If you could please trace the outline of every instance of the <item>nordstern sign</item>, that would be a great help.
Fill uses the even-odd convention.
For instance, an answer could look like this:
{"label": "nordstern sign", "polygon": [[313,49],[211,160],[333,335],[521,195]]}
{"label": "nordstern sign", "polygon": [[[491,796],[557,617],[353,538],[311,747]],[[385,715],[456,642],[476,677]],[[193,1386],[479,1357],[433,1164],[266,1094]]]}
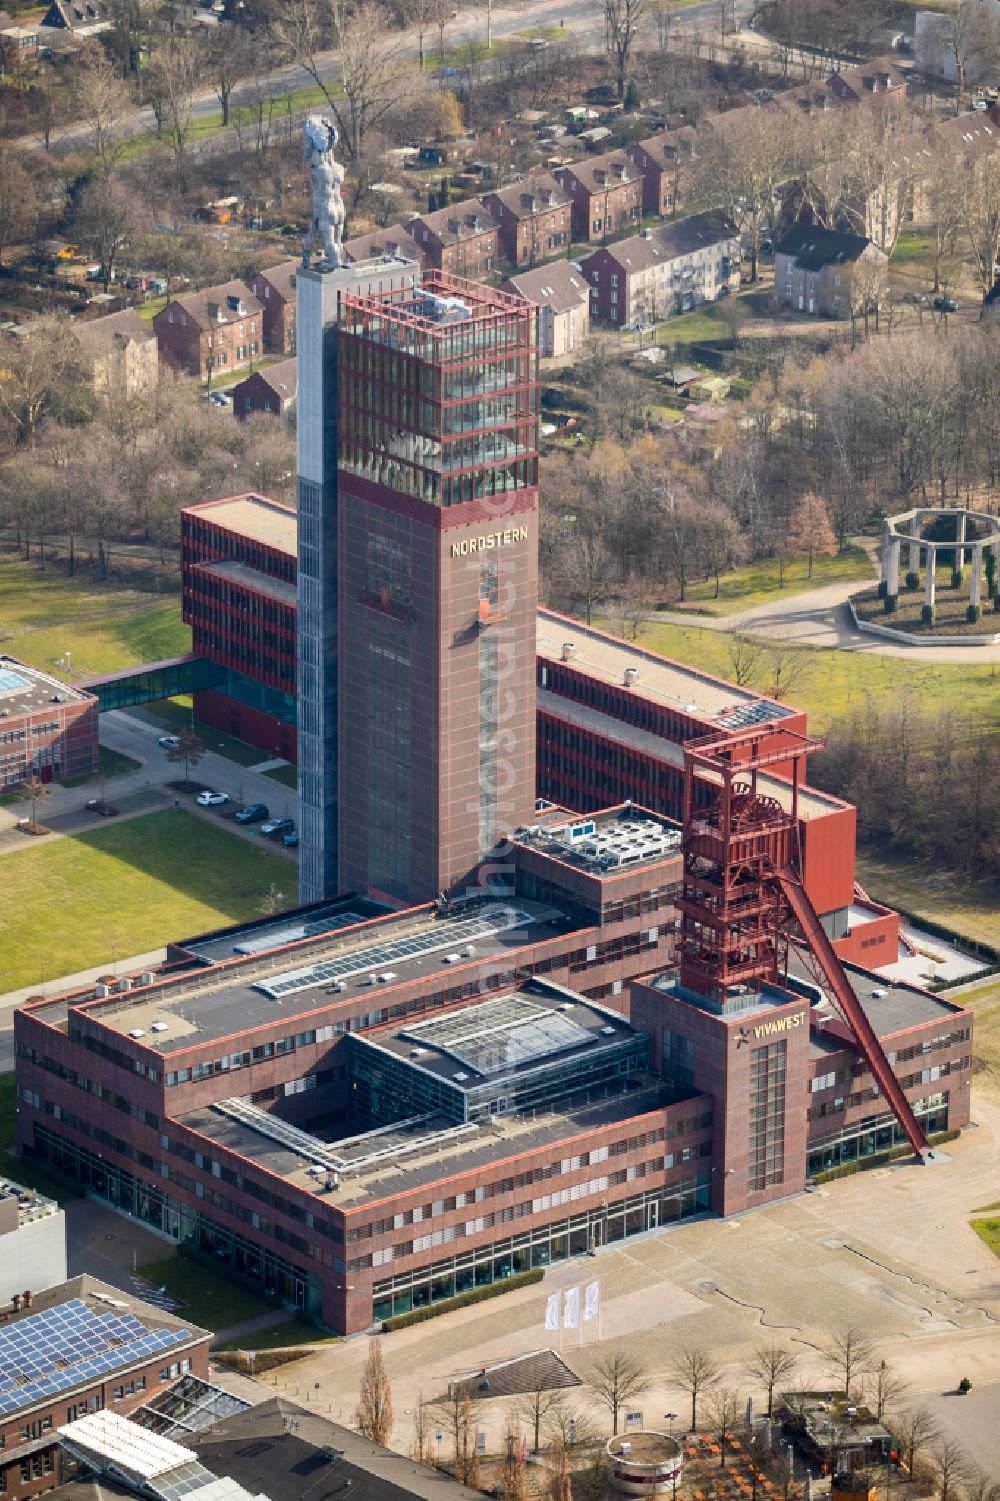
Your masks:
{"label": "nordstern sign", "polygon": [[451,558],[463,557],[490,549],[528,540],[528,527],[520,526],[452,543],[451,548]]}

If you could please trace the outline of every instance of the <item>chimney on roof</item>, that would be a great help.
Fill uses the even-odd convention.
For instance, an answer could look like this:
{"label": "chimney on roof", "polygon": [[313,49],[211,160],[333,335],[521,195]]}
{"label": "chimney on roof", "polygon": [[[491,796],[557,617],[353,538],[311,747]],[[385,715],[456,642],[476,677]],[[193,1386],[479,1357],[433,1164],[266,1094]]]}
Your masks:
{"label": "chimney on roof", "polygon": [[561,660],[564,662],[571,661],[576,654],[576,648],[575,643],[567,641],[563,643],[561,650]]}
{"label": "chimney on roof", "polygon": [[30,1308],[32,1304],[33,1295],[32,1291],[29,1289],[23,1293],[23,1302],[26,1309]]}

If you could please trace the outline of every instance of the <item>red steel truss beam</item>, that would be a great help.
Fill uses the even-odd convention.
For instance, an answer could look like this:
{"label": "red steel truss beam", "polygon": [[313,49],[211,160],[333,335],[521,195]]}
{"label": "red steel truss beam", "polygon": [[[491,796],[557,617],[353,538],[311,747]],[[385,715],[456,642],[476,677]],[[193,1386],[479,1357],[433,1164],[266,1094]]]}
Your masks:
{"label": "red steel truss beam", "polygon": [[810,949],[820,965],[838,1009],[853,1032],[865,1060],[916,1153],[920,1156],[929,1149],[929,1143],[897,1078],[878,1037],[853,989],[797,873],[789,866],[775,873],[774,877],[800,926]]}

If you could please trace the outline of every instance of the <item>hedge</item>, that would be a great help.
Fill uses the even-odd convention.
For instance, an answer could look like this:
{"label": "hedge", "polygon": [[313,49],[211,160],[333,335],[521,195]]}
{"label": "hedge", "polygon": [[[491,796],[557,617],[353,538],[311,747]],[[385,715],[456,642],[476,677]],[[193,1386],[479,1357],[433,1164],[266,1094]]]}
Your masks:
{"label": "hedge", "polygon": [[[889,1162],[908,1155],[913,1151],[909,1145],[900,1145],[894,1148],[817,1173],[809,1180],[817,1186],[873,1168],[883,1166]],[[961,1133],[959,1129],[954,1128],[936,1134],[929,1139],[930,1145],[934,1146],[957,1139]]]}
{"label": "hedge", "polygon": [[512,1290],[540,1282],[544,1276],[544,1268],[534,1268],[482,1287],[475,1288],[451,1298],[392,1317],[383,1321],[383,1329],[387,1332],[394,1332],[460,1308],[493,1298]]}

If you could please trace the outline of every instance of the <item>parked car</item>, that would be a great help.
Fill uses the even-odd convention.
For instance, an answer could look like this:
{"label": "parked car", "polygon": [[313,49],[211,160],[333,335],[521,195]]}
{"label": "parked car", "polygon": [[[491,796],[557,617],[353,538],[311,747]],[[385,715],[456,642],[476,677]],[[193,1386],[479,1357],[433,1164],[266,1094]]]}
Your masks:
{"label": "parked car", "polygon": [[118,816],[120,810],[118,807],[109,803],[103,799],[94,798],[87,801],[86,806],[87,811],[106,817],[111,817]]}
{"label": "parked car", "polygon": [[169,750],[177,748],[181,743],[179,737],[172,735],[165,735],[158,737],[157,743],[162,749]]}
{"label": "parked car", "polygon": [[196,799],[197,804],[204,807],[214,807],[223,805],[228,803],[229,799],[228,795],[211,789],[206,789],[199,794]]}
{"label": "parked car", "polygon": [[278,816],[262,824],[260,833],[268,838],[286,834],[294,828],[294,820],[288,816]]}
{"label": "parked car", "polygon": [[213,392],[208,396],[209,403],[216,406],[227,407],[232,405],[232,398],[230,394],[226,392]]}
{"label": "parked car", "polygon": [[901,300],[906,303],[918,306],[924,306],[928,303],[928,298],[926,294],[919,291],[907,291],[903,295]]}
{"label": "parked car", "polygon": [[235,816],[235,821],[241,824],[248,824],[268,819],[269,814],[268,806],[262,803],[252,803],[239,810]]}
{"label": "parked car", "polygon": [[300,836],[299,831],[294,829],[290,832],[285,834],[282,840],[283,845],[288,848],[294,848],[298,846],[300,842]]}
{"label": "parked car", "polygon": [[946,313],[953,313],[957,311],[957,303],[955,299],[949,296],[943,295],[937,295],[933,301],[933,308],[938,311]]}

